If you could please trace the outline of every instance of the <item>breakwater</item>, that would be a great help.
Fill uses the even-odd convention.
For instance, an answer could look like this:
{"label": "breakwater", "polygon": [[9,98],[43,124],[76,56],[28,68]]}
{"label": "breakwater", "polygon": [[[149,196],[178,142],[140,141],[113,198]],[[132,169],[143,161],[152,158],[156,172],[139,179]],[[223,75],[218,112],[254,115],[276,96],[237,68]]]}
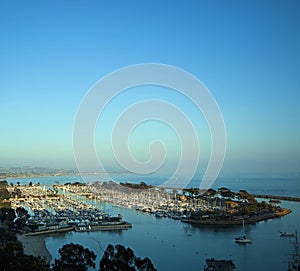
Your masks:
{"label": "breakwater", "polygon": [[265,194],[252,194],[257,198],[274,199],[278,200],[282,200],[291,201],[300,202],[300,198],[298,197],[282,196],[271,195]]}

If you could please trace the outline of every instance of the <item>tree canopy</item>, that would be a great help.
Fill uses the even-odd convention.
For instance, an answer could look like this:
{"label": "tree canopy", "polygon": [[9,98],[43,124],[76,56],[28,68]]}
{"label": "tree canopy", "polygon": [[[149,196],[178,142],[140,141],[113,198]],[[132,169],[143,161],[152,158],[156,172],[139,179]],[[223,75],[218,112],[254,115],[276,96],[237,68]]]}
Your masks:
{"label": "tree canopy", "polygon": [[10,208],[0,208],[0,223],[2,226],[0,229],[0,271],[4,270],[7,271],[45,271],[49,270],[49,266],[45,259],[40,258],[29,255],[25,255],[23,246],[21,242],[17,241],[17,237],[15,232],[11,229],[14,225],[13,221],[16,218],[14,210]]}
{"label": "tree canopy", "polygon": [[114,245],[109,244],[106,249],[102,258],[100,261],[100,267],[99,271],[111,271],[115,270],[138,271],[156,271],[150,259],[146,257],[146,258],[142,259],[134,255],[134,252],[130,248],[126,248],[122,245],[118,245],[112,246]]}
{"label": "tree canopy", "polygon": [[59,259],[55,259],[55,261],[52,267],[52,271],[84,271],[88,270],[88,267],[92,267],[95,268],[95,262],[96,256],[94,252],[78,244],[71,243],[65,245],[61,248],[59,250],[60,257]]}

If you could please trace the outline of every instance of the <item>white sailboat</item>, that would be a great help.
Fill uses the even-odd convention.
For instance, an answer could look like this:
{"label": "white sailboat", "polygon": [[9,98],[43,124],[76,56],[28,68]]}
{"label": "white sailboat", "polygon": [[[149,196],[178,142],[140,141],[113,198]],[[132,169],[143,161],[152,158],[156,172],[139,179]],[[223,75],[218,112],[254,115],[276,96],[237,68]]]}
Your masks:
{"label": "white sailboat", "polygon": [[236,243],[244,244],[248,243],[252,243],[251,239],[250,239],[246,237],[245,229],[244,218],[243,221],[243,229],[244,235],[239,237],[236,237],[235,240]]}

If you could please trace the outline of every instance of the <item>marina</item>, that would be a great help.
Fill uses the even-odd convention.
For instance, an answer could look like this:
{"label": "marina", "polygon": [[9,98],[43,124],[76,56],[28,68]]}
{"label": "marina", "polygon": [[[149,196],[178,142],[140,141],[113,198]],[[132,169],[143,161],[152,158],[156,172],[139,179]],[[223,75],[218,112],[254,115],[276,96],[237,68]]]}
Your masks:
{"label": "marina", "polygon": [[243,189],[236,193],[225,187],[219,188],[218,190],[210,189],[202,191],[195,188],[183,189],[155,186],[148,186],[142,182],[140,184],[124,183],[119,184],[110,180],[109,182],[95,182],[90,185],[74,185],[70,184],[62,186],[64,190],[75,195],[80,194],[88,194],[93,198],[118,206],[154,214],[156,218],[167,217],[187,223],[203,225],[237,225],[248,224],[283,216],[288,214],[292,211],[286,208],[282,208],[276,203],[258,202],[254,196]]}
{"label": "marina", "polygon": [[[245,228],[247,238],[251,239],[252,243],[245,245],[239,245],[235,243],[235,237],[240,236],[243,230],[242,224],[224,227],[216,225],[210,226],[182,223],[180,219],[173,219],[160,213],[156,213],[116,205],[118,195],[115,191],[114,201],[110,199],[112,203],[99,199],[99,194],[92,197],[88,195],[77,195],[73,192],[84,193],[85,187],[74,189],[70,184],[68,189],[58,189],[56,197],[62,199],[66,197],[71,209],[73,200],[82,204],[87,208],[91,206],[115,217],[119,214],[132,224],[132,230],[84,231],[77,231],[59,232],[42,235],[45,239],[46,247],[51,252],[52,260],[58,257],[58,249],[64,244],[72,242],[78,243],[94,251],[98,256],[96,262],[100,260],[101,255],[108,244],[124,244],[134,249],[137,255],[150,257],[158,270],[202,270],[204,261],[212,257],[216,259],[232,259],[237,270],[287,270],[288,262],[292,260],[289,254],[293,254],[293,238],[280,238],[280,232],[292,232],[299,231],[298,220],[300,213],[300,207],[298,202],[292,202],[282,201],[282,207],[292,210],[291,214],[283,217],[273,218],[253,224],[248,224]],[[46,178],[41,180],[41,191],[53,186],[42,184],[55,184],[58,178]],[[64,179],[64,184],[73,183],[79,178],[69,177],[61,177],[60,182]],[[28,185],[28,180],[24,179],[20,182],[22,186]],[[157,199],[157,192],[153,191],[150,196]],[[265,255],[263,261],[255,260],[261,255]],[[49,192],[46,199],[52,202],[50,194]],[[149,198],[149,193],[144,192],[145,198]],[[108,199],[110,194],[104,194]],[[33,198],[33,202],[40,201]],[[165,198],[161,194],[160,199]],[[22,202],[23,207],[26,202]],[[73,189],[74,192],[68,191]]]}
{"label": "marina", "polygon": [[[94,206],[105,202],[113,205],[153,214],[158,218],[166,217],[186,223],[201,225],[243,225],[253,223],[289,214],[291,210],[281,207],[276,203],[259,202],[244,189],[236,193],[227,188],[223,187],[217,190],[210,189],[203,191],[193,188],[178,189],[165,187],[149,186],[142,182],[140,184],[108,182],[102,182],[96,181],[90,185],[78,182],[62,184],[54,184],[51,188],[35,184],[11,186],[7,189],[11,196],[10,201],[12,208],[16,209],[25,207],[30,214],[30,218],[26,222],[26,226],[22,230],[31,232],[26,234],[39,234],[74,230],[79,231],[114,230],[118,230],[132,228],[131,224],[123,220],[120,214],[114,217]],[[244,236],[235,239],[237,243],[251,243],[251,239],[247,238],[244,229]]]}
{"label": "marina", "polygon": [[53,190],[42,187],[38,185],[33,186],[26,186],[10,187],[9,190],[13,196],[15,193],[15,198],[11,199],[11,207],[17,210],[20,208],[25,208],[28,212],[30,214],[22,231],[27,235],[35,235],[74,231],[86,231],[109,230],[125,230],[131,228],[131,224],[123,220],[121,215],[114,217],[92,205],[84,202],[84,201],[71,197],[73,195],[59,194]]}
{"label": "marina", "polygon": [[[71,240],[76,241],[102,255],[104,249],[109,243],[116,244],[120,243],[132,247],[138,255],[146,256],[150,257],[158,270],[201,270],[206,258],[211,257],[218,259],[231,259],[233,260],[237,270],[249,271],[254,270],[286,270],[293,251],[293,239],[287,238],[281,238],[278,233],[278,228],[289,230],[299,228],[297,218],[300,214],[300,207],[298,203],[284,202],[286,208],[290,208],[294,211],[290,215],[283,218],[278,218],[249,225],[246,228],[247,237],[251,238],[252,244],[242,245],[236,244],[234,238],[240,235],[242,230],[241,226],[227,227],[199,227],[189,224],[181,223],[180,220],[175,220],[165,217],[158,219],[153,215],[148,213],[142,212],[127,208],[114,206],[109,204],[104,204],[105,208],[122,213],[133,225],[133,230],[119,232],[115,231],[83,232],[73,232],[66,234],[52,235],[46,237],[46,243],[47,247],[52,253],[52,257],[57,257],[56,251],[63,243],[67,243]],[[265,255],[263,261],[256,261],[261,255]]]}

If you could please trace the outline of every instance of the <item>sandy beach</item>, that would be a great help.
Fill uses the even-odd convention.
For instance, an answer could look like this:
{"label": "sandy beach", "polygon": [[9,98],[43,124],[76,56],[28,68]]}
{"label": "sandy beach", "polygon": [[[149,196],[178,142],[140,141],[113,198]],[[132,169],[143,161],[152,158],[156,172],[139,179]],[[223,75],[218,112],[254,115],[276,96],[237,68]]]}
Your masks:
{"label": "sandy beach", "polygon": [[46,247],[45,242],[45,236],[33,236],[17,235],[19,241],[22,242],[24,249],[24,254],[29,255],[45,257],[48,262],[50,262],[52,257]]}

